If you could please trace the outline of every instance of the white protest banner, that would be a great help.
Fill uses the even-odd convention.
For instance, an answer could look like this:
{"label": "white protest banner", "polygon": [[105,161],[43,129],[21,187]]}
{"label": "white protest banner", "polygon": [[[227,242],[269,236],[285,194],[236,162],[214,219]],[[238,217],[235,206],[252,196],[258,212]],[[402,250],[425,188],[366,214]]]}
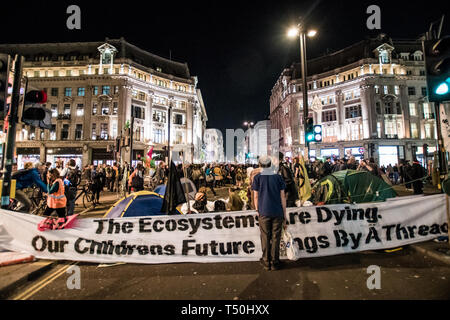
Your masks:
{"label": "white protest banner", "polygon": [[[119,262],[151,264],[164,263],[195,262],[203,263],[220,262],[257,261],[261,256],[260,237],[257,214],[251,211],[227,213],[198,214],[183,216],[158,216],[138,218],[103,219],[79,219],[72,229],[41,232],[37,230],[37,224],[43,218],[30,215],[1,210],[0,215],[0,248],[20,252],[30,253],[38,258],[49,259],[82,261],[102,263],[115,263]],[[325,256],[396,247],[417,242],[426,241],[448,233],[446,218],[445,195],[437,195],[377,203],[329,205],[317,207],[290,208],[287,213],[288,230],[292,235],[295,244],[299,247],[302,258]]]}

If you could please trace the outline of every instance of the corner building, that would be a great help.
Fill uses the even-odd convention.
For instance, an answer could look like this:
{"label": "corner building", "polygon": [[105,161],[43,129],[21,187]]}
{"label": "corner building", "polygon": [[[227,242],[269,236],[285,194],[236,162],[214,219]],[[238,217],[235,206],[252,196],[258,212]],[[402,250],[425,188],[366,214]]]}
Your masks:
{"label": "corner building", "polygon": [[[27,161],[50,161],[76,159],[78,165],[112,163],[120,160],[130,162],[131,155],[134,162],[146,156],[151,147],[154,147],[154,159],[164,160],[164,148],[168,141],[168,122],[171,121],[171,150],[185,150],[186,160],[192,163],[200,161],[203,137],[206,126],[207,116],[197,78],[190,75],[188,65],[163,58],[141,49],[127,42],[123,38],[97,42],[24,44],[0,45],[0,51],[12,54],[19,53],[25,57],[23,75],[29,78],[28,88],[46,91],[49,97],[45,107],[52,110],[52,130],[45,130],[20,124],[17,128],[16,151],[19,168]],[[129,147],[122,148],[121,154],[114,152],[115,138],[125,135],[125,128],[131,123],[132,109],[134,109],[133,146],[133,155]],[[171,119],[167,118],[171,107]]]}
{"label": "corner building", "polygon": [[[308,73],[307,82],[308,88],[309,116],[314,118],[314,123],[323,125],[323,142],[310,144],[310,157],[331,157],[348,158],[351,154],[358,159],[372,157],[381,165],[395,164],[402,160],[411,160],[415,158],[424,163],[423,144],[428,144],[429,155],[436,151],[437,138],[434,105],[428,102],[424,59],[420,40],[393,40],[382,33],[376,38],[366,39],[339,51],[308,61]],[[280,150],[290,157],[301,153],[304,147],[303,108],[301,70],[301,65],[296,63],[283,71],[272,90],[270,101],[270,116],[272,129],[278,129],[280,137]],[[432,160],[430,155],[427,160]]]}

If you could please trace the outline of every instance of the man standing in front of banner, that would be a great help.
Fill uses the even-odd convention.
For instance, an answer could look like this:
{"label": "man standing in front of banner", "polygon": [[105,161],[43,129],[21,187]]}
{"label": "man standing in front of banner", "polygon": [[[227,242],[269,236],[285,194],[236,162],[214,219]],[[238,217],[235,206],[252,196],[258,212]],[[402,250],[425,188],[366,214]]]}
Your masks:
{"label": "man standing in front of banner", "polygon": [[285,193],[286,185],[282,177],[275,172],[271,168],[272,163],[270,158],[266,156],[262,156],[259,160],[259,166],[263,169],[261,173],[257,174],[254,178],[252,185],[252,189],[254,192],[254,205],[259,217],[259,224],[261,236],[261,244],[263,255],[260,261],[265,270],[280,270],[281,264],[279,259],[281,235],[286,214],[286,197]]}

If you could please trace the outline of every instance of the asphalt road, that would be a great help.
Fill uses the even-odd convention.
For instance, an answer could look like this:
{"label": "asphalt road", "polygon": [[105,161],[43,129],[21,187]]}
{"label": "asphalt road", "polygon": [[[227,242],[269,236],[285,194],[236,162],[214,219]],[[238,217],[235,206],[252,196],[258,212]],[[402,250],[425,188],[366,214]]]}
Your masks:
{"label": "asphalt road", "polygon": [[[256,262],[208,264],[193,264],[189,263],[157,265],[143,265],[129,264],[101,267],[97,264],[80,263],[76,264],[80,269],[80,289],[69,289],[67,283],[73,283],[72,272],[66,272],[69,262],[62,262],[31,284],[17,289],[8,299],[43,300],[324,300],[347,300],[398,299],[402,300],[427,299],[450,299],[450,266],[434,261],[406,247],[404,250],[392,253],[372,252],[306,259],[295,262],[288,261],[284,269],[277,271],[266,271]],[[368,289],[367,282],[372,273],[368,273],[368,266],[380,266],[380,289]]]}

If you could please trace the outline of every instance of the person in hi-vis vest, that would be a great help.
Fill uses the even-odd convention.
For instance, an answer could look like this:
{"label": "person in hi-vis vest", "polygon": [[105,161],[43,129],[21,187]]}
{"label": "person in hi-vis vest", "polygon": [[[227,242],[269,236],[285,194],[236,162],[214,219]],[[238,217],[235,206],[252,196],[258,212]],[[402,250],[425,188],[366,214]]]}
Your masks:
{"label": "person in hi-vis vest", "polygon": [[[66,210],[67,200],[65,194],[65,188],[63,180],[60,177],[60,172],[56,169],[50,169],[47,174],[47,178],[49,183],[47,186],[47,207],[43,215],[47,218],[39,224],[38,228],[42,231],[46,229],[58,229],[59,226],[63,226],[67,221],[66,214]],[[56,210],[58,217],[55,223],[50,215]]]}

